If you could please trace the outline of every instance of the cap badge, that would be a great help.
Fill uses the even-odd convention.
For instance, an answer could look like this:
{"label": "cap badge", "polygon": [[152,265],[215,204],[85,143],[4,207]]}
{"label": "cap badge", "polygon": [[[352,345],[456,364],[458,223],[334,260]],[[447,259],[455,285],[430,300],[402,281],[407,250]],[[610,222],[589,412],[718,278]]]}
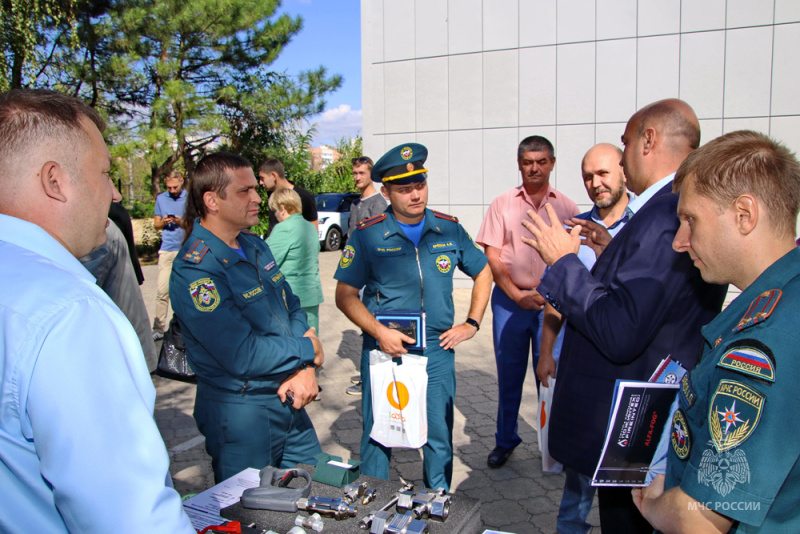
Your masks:
{"label": "cap badge", "polygon": [[411,148],[409,147],[404,147],[401,151],[401,156],[404,160],[408,160],[413,156],[413,152]]}

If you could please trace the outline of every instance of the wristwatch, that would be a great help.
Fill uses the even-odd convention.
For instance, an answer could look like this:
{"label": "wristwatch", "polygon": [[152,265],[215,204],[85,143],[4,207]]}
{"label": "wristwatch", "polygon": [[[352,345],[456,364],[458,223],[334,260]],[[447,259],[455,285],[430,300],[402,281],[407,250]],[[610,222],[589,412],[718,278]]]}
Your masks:
{"label": "wristwatch", "polygon": [[465,323],[473,326],[477,329],[475,330],[480,330],[480,324],[475,320],[471,318],[467,318],[465,321]]}

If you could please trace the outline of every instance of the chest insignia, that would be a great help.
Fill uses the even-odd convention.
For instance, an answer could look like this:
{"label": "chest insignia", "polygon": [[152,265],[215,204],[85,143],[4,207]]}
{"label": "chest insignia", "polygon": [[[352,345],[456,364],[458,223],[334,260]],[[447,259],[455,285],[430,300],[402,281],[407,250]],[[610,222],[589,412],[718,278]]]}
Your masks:
{"label": "chest insignia", "polygon": [[340,259],[339,266],[342,268],[346,268],[351,265],[355,255],[355,250],[352,246],[348,245],[342,250],[342,255]]}
{"label": "chest insignia", "polygon": [[691,452],[692,442],[689,426],[684,413],[682,409],[678,409],[673,416],[671,436],[670,439],[673,450],[681,460],[685,460]]}
{"label": "chest insignia", "polygon": [[366,228],[382,221],[386,218],[387,214],[385,213],[382,213],[366,219],[357,224],[357,229],[362,230]]}
{"label": "chest insignia", "polygon": [[735,332],[755,325],[767,319],[774,310],[782,295],[782,291],[778,289],[773,289],[764,292],[752,301],[747,311],[733,330]]}
{"label": "chest insignia", "polygon": [[278,283],[280,280],[284,278],[284,275],[280,271],[271,277],[272,282],[274,283]]}
{"label": "chest insignia", "polygon": [[736,372],[761,379],[770,382],[775,382],[775,368],[774,357],[770,349],[756,340],[742,340],[727,348],[717,365],[719,367],[726,368]]}
{"label": "chest insignia", "polygon": [[439,271],[444,274],[448,273],[451,270],[452,266],[450,259],[447,255],[441,255],[436,258],[436,265]]}
{"label": "chest insignia", "polygon": [[193,300],[196,309],[202,312],[211,312],[219,305],[220,297],[215,285],[211,278],[202,278],[190,284],[189,288],[190,294]]}
{"label": "chest insignia", "polygon": [[731,380],[720,380],[709,406],[708,421],[711,437],[716,451],[720,453],[734,448],[740,445],[750,437],[760,421],[764,406],[765,396],[757,390],[746,384]]}
{"label": "chest insignia", "polygon": [[207,252],[208,252],[209,248],[202,240],[199,239],[194,242],[186,253],[183,257],[185,261],[196,264],[200,263]]}
{"label": "chest insignia", "polygon": [[276,267],[276,262],[273,260],[264,266],[264,270],[269,271]]}
{"label": "chest insignia", "polygon": [[714,345],[715,347],[719,345],[721,343],[722,339],[721,335],[720,337],[719,337],[715,340]]}
{"label": "chest insignia", "polygon": [[246,292],[242,293],[242,297],[248,300],[264,292],[262,288],[258,286]]}

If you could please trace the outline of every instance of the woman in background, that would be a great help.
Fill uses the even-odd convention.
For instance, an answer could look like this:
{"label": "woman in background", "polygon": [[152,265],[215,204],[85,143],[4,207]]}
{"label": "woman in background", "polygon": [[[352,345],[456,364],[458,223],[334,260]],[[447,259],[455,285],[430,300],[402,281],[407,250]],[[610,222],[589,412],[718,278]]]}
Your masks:
{"label": "woman in background", "polygon": [[270,195],[268,205],[279,221],[266,240],[281,271],[286,278],[293,292],[299,297],[301,305],[308,315],[308,322],[319,334],[319,305],[323,300],[319,271],[319,256],[320,246],[318,232],[314,225],[303,218],[300,196],[293,190],[288,188],[279,188]]}

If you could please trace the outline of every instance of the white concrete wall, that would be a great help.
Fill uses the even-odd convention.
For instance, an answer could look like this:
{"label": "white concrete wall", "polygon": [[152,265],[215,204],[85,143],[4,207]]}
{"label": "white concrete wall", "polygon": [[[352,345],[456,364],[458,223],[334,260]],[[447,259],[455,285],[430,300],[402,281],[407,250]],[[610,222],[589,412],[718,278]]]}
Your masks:
{"label": "white concrete wall", "polygon": [[498,193],[521,183],[515,160],[517,143],[527,135],[542,134],[555,144],[557,163],[550,182],[585,208],[590,206],[580,178],[580,161],[585,151],[596,142],[610,142],[618,145],[627,119],[639,108],[660,98],[679,97],[693,106],[701,122],[703,143],[729,131],[746,128],[758,130],[786,143],[796,153],[800,147],[800,0],[463,0],[362,0],[362,64],[364,152],[375,160],[399,143],[414,141],[427,145],[431,207],[456,215],[473,236],[477,233],[485,210]]}

